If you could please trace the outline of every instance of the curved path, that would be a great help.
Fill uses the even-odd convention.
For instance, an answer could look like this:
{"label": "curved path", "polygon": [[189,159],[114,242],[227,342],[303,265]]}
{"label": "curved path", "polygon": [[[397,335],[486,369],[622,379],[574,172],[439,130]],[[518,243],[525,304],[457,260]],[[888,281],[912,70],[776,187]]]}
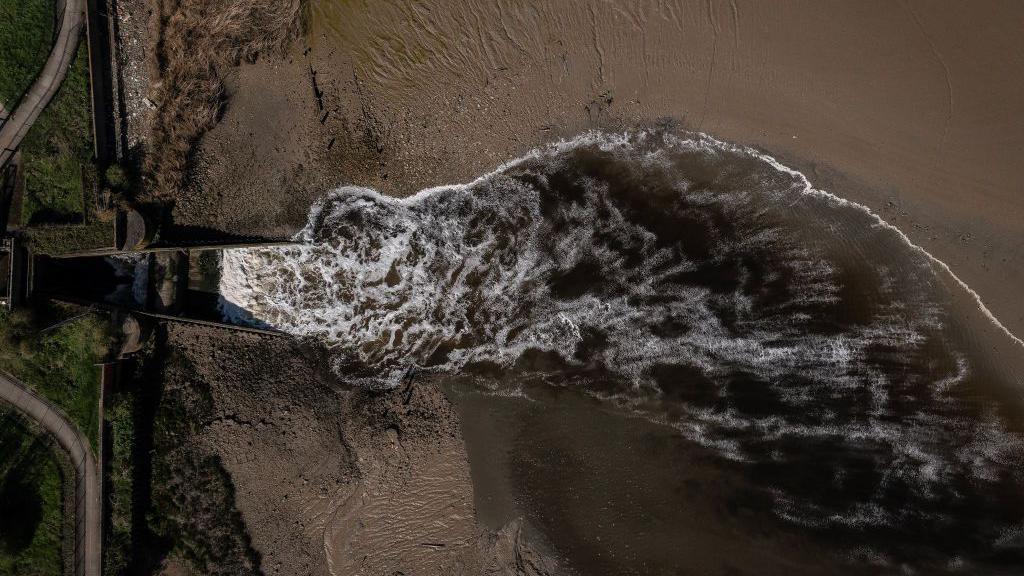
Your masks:
{"label": "curved path", "polygon": [[10,114],[6,121],[0,125],[0,169],[4,166],[14,153],[42,111],[50,102],[60,87],[74,59],[81,39],[84,22],[84,0],[57,0],[56,4],[60,13],[56,25],[56,38],[50,54],[41,72]]}
{"label": "curved path", "polygon": [[67,417],[61,410],[31,390],[13,376],[0,372],[0,400],[8,402],[51,434],[70,457],[75,469],[75,522],[76,528],[74,552],[75,560],[75,576],[101,576],[101,559],[102,527],[100,481],[98,467],[87,438]]}

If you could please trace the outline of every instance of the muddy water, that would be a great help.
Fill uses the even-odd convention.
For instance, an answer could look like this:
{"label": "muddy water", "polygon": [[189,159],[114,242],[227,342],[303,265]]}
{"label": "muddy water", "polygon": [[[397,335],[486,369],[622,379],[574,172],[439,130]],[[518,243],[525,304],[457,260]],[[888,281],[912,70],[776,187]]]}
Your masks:
{"label": "muddy water", "polygon": [[[1024,138],[1024,123],[1006,120],[1024,115],[1024,4],[1010,0],[969,3],[946,0],[918,0],[849,2],[709,0],[317,0],[309,3],[311,58],[330,116],[326,121],[341,156],[374,155],[365,177],[340,177],[396,196],[431,186],[466,181],[555,137],[570,137],[585,129],[646,125],[666,117],[733,142],[757,146],[800,163],[805,172],[834,169],[851,180],[829,183],[832,192],[872,207],[958,271],[1014,332],[1024,333],[1024,317],[1016,297],[1024,288],[1024,252],[1020,251],[1024,148],[1013,144]],[[295,118],[282,112],[280,131],[293,128]],[[308,71],[303,61],[294,79],[297,85]],[[238,131],[241,143],[253,131],[255,127]],[[350,131],[355,142],[340,146]],[[267,117],[249,113],[262,126]],[[260,103],[266,91],[254,88]]]}
{"label": "muddy water", "polygon": [[475,387],[454,382],[449,392],[458,407],[472,467],[477,517],[494,530],[515,518],[525,518],[529,538],[550,549],[563,565],[579,574],[783,574],[868,573],[863,569],[835,559],[829,553],[835,544],[797,535],[772,516],[770,499],[761,494],[756,483],[717,459],[713,453],[693,445],[675,430],[611,409],[597,400],[570,391],[540,386],[512,395],[483,394]]}
{"label": "muddy water", "polygon": [[1019,395],[1022,348],[945,268],[868,211],[815,188],[802,176],[764,155],[698,134],[639,132],[615,135],[592,133],[536,151],[468,185],[436,188],[399,201],[366,189],[340,188],[314,207],[300,246],[226,253],[221,288],[234,311],[331,346],[339,375],[371,388],[396,386],[410,367],[463,378],[457,391],[466,421],[481,514],[496,527],[516,513],[526,515],[535,533],[581,573],[671,573],[819,571],[831,563],[852,570],[1001,570],[1024,565],[1024,470]]}

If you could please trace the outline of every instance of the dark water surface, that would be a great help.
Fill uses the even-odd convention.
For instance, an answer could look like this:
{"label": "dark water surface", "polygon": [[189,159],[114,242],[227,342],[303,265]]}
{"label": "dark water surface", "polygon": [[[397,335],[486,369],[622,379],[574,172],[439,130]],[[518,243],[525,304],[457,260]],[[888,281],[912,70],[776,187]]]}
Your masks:
{"label": "dark water surface", "polygon": [[674,430],[609,408],[598,401],[568,390],[547,387],[531,389],[529,397],[482,394],[473,387],[454,384],[449,394],[457,404],[471,462],[478,519],[494,529],[515,518],[526,519],[527,537],[548,548],[566,566],[580,574],[775,574],[870,573],[831,556],[834,549],[828,542],[796,533],[772,515],[770,503],[756,483],[710,452],[694,445]]}
{"label": "dark water surface", "polygon": [[[941,267],[866,210],[816,190],[799,174],[762,155],[699,135],[639,133],[622,136],[591,135],[535,153],[469,185],[438,188],[398,201],[364,189],[342,188],[315,206],[300,247],[237,251],[225,257],[222,292],[258,320],[325,342],[335,351],[338,373],[369,386],[393,386],[411,363],[439,374],[459,373],[466,426],[482,439],[486,422],[471,415],[492,410],[511,489],[523,500],[503,507],[532,513],[532,524],[584,573],[714,573],[733,565],[747,574],[762,560],[768,572],[818,570],[835,561],[852,570],[1008,572],[1024,567],[1024,477],[1019,397],[1021,352],[977,310],[963,305],[965,293]],[[476,470],[487,453],[468,439]],[[980,335],[994,333],[1001,340],[997,354]],[[469,394],[465,381],[486,394]]]}

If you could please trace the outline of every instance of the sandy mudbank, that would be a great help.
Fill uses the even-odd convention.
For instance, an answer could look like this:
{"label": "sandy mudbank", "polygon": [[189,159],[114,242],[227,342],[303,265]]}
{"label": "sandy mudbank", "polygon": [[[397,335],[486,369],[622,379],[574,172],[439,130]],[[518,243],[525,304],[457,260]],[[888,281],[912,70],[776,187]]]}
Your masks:
{"label": "sandy mudbank", "polygon": [[177,327],[169,331],[168,343],[179,360],[164,374],[168,393],[192,397],[201,409],[193,434],[179,441],[195,454],[214,456],[230,477],[234,502],[244,524],[243,542],[251,542],[256,570],[268,575],[439,574],[544,575],[554,573],[558,564],[524,538],[517,518],[493,531],[477,521],[468,459],[455,411],[434,382],[415,382],[412,387],[378,394],[349,388],[333,377],[319,353],[278,338],[243,337],[217,330]]}

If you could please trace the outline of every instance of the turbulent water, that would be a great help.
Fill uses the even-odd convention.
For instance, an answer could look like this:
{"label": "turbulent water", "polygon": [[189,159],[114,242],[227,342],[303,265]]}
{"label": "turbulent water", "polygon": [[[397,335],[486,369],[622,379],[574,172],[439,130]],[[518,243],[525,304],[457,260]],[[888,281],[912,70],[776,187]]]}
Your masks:
{"label": "turbulent water", "polygon": [[366,189],[341,188],[315,205],[299,246],[227,252],[221,287],[233,315],[321,340],[334,351],[339,372],[370,386],[394,386],[409,367],[470,374],[497,387],[527,379],[575,388],[673,427],[720,459],[721,464],[755,479],[771,516],[796,528],[838,539],[851,555],[877,562],[959,568],[1024,561],[1022,437],[1008,422],[1010,413],[962,344],[949,313],[948,294],[958,287],[940,266],[867,211],[812,188],[804,177],[768,157],[700,135],[637,133],[616,136],[593,134],[536,151],[469,185],[435,188],[399,201]]}

